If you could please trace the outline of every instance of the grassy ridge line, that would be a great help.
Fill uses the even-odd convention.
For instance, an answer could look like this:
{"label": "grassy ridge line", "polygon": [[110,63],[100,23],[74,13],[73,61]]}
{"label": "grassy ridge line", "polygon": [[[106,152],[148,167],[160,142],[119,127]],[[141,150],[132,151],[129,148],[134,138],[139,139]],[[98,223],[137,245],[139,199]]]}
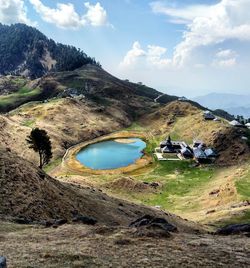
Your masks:
{"label": "grassy ridge line", "polygon": [[16,107],[22,104],[30,101],[34,99],[35,98],[39,97],[39,96],[42,92],[42,90],[40,88],[30,89],[26,87],[22,87],[15,93],[14,93],[7,95],[0,96],[0,111],[6,111],[11,109],[11,107]]}

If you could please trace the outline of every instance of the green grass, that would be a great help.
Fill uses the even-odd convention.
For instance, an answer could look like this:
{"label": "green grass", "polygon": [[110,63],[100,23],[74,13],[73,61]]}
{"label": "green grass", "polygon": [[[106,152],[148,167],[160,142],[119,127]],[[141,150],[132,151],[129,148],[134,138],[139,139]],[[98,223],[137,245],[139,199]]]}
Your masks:
{"label": "green grass", "polygon": [[236,183],[235,183],[238,194],[240,195],[242,200],[249,200],[250,198],[250,170],[248,170],[247,174],[242,178],[237,180]]}
{"label": "green grass", "polygon": [[159,162],[155,161],[153,170],[147,174],[134,176],[135,179],[146,182],[157,182],[161,184],[161,188],[157,191],[152,193],[147,192],[135,193],[120,193],[125,195],[126,198],[130,198],[148,205],[154,206],[158,205],[167,210],[173,212],[188,211],[192,211],[200,205],[194,202],[191,203],[187,202],[183,202],[183,198],[188,200],[189,196],[197,195],[197,192],[213,179],[216,169],[213,167],[194,167],[192,161],[161,161]]}
{"label": "green grass", "polygon": [[15,85],[19,86],[20,87],[21,87],[27,83],[27,80],[25,78],[19,77],[15,77],[14,81],[13,81]]}
{"label": "green grass", "polygon": [[34,126],[35,122],[35,120],[24,120],[26,121],[22,122],[22,126],[24,126],[32,128]]}
{"label": "green grass", "polygon": [[250,210],[247,210],[236,216],[232,216],[232,217],[227,219],[218,221],[214,223],[215,226],[220,227],[232,224],[239,224],[250,223]]}
{"label": "green grass", "polygon": [[[118,190],[117,194],[121,194],[126,198],[141,202],[147,205],[159,206],[172,212],[189,209],[192,210],[199,205],[195,203],[189,204],[183,202],[183,198],[193,195],[195,191],[199,191],[200,188],[204,187],[207,183],[213,179],[216,169],[212,166],[194,167],[194,161],[158,161],[154,158],[151,171],[147,171],[144,175],[136,175],[130,174],[136,179],[146,182],[159,182],[162,186],[160,190],[153,193],[144,192],[140,193],[127,193],[127,192]],[[152,155],[156,147],[159,147],[160,142],[166,138],[165,136],[153,136],[148,132],[147,146],[145,150],[146,153]],[[141,130],[145,132],[147,131],[137,123],[135,123],[125,130]],[[173,132],[171,137],[174,139],[181,139],[177,132]],[[171,155],[171,157],[175,157]]]}
{"label": "green grass", "polygon": [[41,93],[41,90],[39,88],[31,89],[30,89],[26,87],[22,87],[16,92],[8,95],[0,96],[0,110],[5,110],[10,108],[14,108],[28,101],[37,96]]}
{"label": "green grass", "polygon": [[63,159],[59,158],[54,160],[44,167],[44,171],[47,173],[51,171],[53,169],[59,165],[60,165],[60,164],[62,160]]}
{"label": "green grass", "polygon": [[187,204],[182,202],[182,197],[187,197],[192,194],[192,192],[198,189],[203,186],[211,180],[214,174],[214,169],[209,167],[203,168],[196,167],[192,167],[192,163],[188,161],[160,161],[155,170],[146,178],[143,180],[149,182],[155,181],[159,181],[163,186],[159,193],[154,194],[149,198],[145,198],[144,202],[149,205],[159,205],[164,208],[172,210],[175,209],[181,210],[188,209],[195,209],[193,208],[199,204]]}
{"label": "green grass", "polygon": [[146,129],[144,128],[139,124],[135,122],[136,123],[134,123],[129,127],[123,130],[130,131],[143,131]]}

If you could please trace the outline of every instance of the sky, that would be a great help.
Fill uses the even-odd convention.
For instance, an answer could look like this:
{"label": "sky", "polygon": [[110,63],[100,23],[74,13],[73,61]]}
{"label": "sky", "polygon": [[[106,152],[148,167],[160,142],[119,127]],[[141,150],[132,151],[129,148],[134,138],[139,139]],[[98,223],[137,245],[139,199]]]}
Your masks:
{"label": "sky", "polygon": [[0,0],[0,23],[9,24],[20,22],[36,27],[46,35],[58,42],[73,45],[81,49],[90,56],[96,58],[108,72],[122,79],[128,79],[134,82],[140,82],[153,87],[165,93],[181,96],[191,97],[203,95],[213,92],[224,93],[249,94],[250,84],[249,80],[250,60],[250,0],[132,0],[102,0],[96,1],[88,0]]}

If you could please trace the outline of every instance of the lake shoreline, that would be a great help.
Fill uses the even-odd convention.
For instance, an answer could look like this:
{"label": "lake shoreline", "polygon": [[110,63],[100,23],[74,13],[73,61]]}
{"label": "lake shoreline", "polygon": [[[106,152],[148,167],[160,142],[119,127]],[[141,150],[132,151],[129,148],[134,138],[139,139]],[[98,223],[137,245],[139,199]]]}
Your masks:
{"label": "lake shoreline", "polygon": [[76,158],[77,154],[82,150],[89,145],[104,141],[120,139],[139,138],[146,142],[147,138],[144,134],[140,132],[135,132],[123,131],[99,137],[90,141],[83,142],[76,145],[68,149],[63,158],[61,166],[70,172],[81,174],[91,174],[95,175],[112,174],[125,174],[136,170],[144,167],[152,163],[152,157],[149,155],[144,153],[144,155],[134,163],[128,166],[120,168],[108,170],[94,170],[86,167],[81,164]]}

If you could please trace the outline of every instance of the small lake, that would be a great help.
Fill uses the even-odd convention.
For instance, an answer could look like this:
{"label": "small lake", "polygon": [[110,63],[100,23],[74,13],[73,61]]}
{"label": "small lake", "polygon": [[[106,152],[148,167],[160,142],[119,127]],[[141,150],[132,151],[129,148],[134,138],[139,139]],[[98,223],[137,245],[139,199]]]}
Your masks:
{"label": "small lake", "polygon": [[132,139],[110,140],[101,142],[90,145],[84,148],[77,154],[76,158],[80,163],[89,168],[96,170],[106,170],[115,169],[128,166],[134,163],[143,156],[143,151],[146,147],[146,143],[142,140],[138,138],[130,138]]}

